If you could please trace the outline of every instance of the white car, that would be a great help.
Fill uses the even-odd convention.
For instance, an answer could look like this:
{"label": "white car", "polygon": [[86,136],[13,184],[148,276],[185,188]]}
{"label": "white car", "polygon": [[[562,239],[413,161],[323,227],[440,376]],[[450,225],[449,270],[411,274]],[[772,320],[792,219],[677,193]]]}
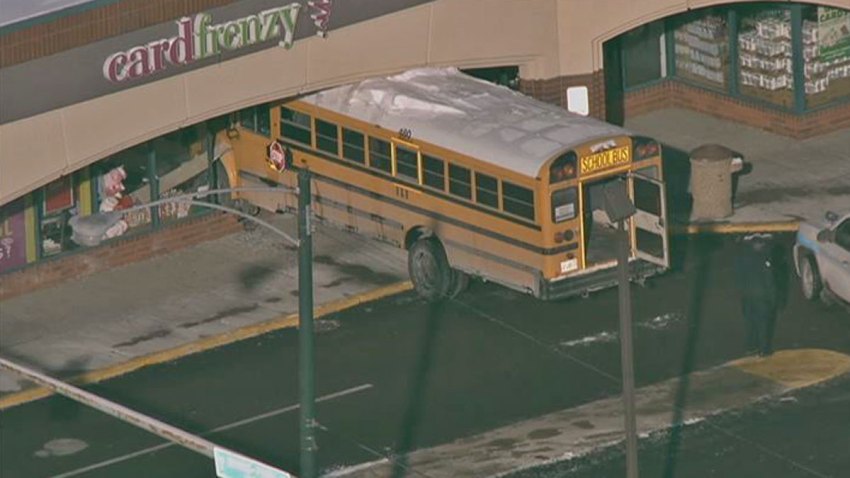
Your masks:
{"label": "white car", "polygon": [[842,213],[826,212],[824,223],[816,224],[805,222],[800,224],[794,249],[794,257],[797,274],[800,278],[803,295],[810,300],[820,298],[828,303],[838,301],[850,307],[850,210]]}

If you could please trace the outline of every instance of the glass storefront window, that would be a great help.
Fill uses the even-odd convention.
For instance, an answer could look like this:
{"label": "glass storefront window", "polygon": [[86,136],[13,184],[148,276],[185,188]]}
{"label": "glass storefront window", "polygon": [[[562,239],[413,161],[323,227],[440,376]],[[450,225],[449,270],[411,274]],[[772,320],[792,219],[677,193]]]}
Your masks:
{"label": "glass storefront window", "polygon": [[791,32],[792,28],[790,10],[772,5],[753,5],[740,8],[739,16],[738,44],[739,56],[739,87],[742,94],[790,109],[794,107],[794,82]]}
{"label": "glass storefront window", "polygon": [[659,80],[665,75],[662,52],[662,37],[664,33],[664,21],[657,21],[639,27],[624,34],[622,42],[623,56],[623,71],[625,87],[631,88]]}
{"label": "glass storefront window", "polygon": [[808,108],[815,108],[833,103],[850,99],[850,11],[841,9],[818,6],[803,6],[803,54],[805,66],[804,76],[805,80],[806,103]]}
{"label": "glass storefront window", "polygon": [[689,15],[673,29],[673,36],[675,59],[675,72],[678,77],[700,85],[716,89],[727,89],[729,82],[729,69],[728,26],[726,20],[726,13],[722,11],[708,10],[700,11],[697,16]]}
{"label": "glass storefront window", "polygon": [[68,224],[68,220],[75,212],[76,201],[73,181],[71,176],[65,176],[50,183],[42,189],[41,220],[40,228],[41,248],[41,256],[51,256],[72,249],[75,245],[71,239],[71,230]]}

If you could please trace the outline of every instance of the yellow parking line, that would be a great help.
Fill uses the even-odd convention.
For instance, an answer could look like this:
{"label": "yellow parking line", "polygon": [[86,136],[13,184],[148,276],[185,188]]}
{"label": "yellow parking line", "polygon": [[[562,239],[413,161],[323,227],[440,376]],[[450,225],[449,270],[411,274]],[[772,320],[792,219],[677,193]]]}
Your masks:
{"label": "yellow parking line", "polygon": [[771,380],[789,389],[795,389],[805,387],[829,380],[843,374],[850,372],[850,356],[834,351],[818,349],[795,349],[778,351],[769,357],[748,357],[731,362],[730,365],[750,374]]}
{"label": "yellow parking line", "polygon": [[794,220],[792,221],[741,223],[712,223],[677,225],[671,225],[670,233],[680,235],[685,234],[701,234],[705,233],[726,234],[766,232],[796,232],[799,227],[799,221]]}
{"label": "yellow parking line", "polygon": [[[298,326],[298,313],[293,313],[260,323],[246,326],[179,346],[132,359],[126,362],[87,372],[71,379],[70,382],[79,385],[95,383],[120,376],[148,366],[175,360],[196,353],[209,350],[242,340],[262,335],[269,332]],[[412,289],[411,281],[404,281],[364,293],[318,306],[313,310],[316,319],[354,307],[361,304],[377,300]],[[54,393],[45,387],[36,387],[0,398],[0,410],[43,398]]]}

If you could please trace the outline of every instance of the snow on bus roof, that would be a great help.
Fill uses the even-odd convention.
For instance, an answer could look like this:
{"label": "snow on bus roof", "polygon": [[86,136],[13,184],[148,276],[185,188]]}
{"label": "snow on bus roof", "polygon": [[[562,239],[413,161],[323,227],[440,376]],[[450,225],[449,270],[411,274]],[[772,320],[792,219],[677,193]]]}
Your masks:
{"label": "snow on bus roof", "polygon": [[574,114],[554,105],[547,104],[511,90],[467,75],[454,68],[419,68],[392,76],[367,79],[353,84],[329,89],[301,98],[306,102],[394,131],[409,129],[414,137],[469,156],[477,158],[525,175],[536,177],[542,165],[557,153],[591,141],[630,132],[599,120]]}

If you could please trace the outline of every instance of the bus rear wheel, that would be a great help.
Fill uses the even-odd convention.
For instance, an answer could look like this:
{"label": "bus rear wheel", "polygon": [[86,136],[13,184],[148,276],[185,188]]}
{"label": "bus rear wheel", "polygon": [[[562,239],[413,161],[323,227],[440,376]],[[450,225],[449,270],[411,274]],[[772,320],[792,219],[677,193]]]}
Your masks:
{"label": "bus rear wheel", "polygon": [[437,301],[447,297],[452,283],[452,270],[449,264],[443,246],[434,238],[424,238],[416,241],[410,248],[408,255],[408,266],[410,278],[417,293],[421,297],[429,301]]}
{"label": "bus rear wheel", "polygon": [[456,269],[452,269],[451,282],[447,296],[448,298],[452,299],[456,297],[468,288],[469,282],[469,276],[465,272]]}

